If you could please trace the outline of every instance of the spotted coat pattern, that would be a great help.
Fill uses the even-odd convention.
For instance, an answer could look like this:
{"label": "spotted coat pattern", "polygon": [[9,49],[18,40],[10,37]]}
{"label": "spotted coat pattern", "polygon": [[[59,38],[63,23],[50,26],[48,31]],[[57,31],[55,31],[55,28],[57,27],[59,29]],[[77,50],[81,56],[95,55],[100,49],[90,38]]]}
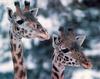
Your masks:
{"label": "spotted coat pattern", "polygon": [[13,13],[11,9],[9,7],[8,10],[8,18],[10,22],[11,26],[10,24],[10,29],[9,34],[10,38],[11,50],[12,57],[14,68],[14,79],[27,79],[26,68],[24,63],[23,52],[23,47],[21,39],[24,38],[31,38],[29,39],[39,38],[41,40],[45,40],[49,39],[49,35],[45,28],[43,28],[41,24],[40,24],[36,18],[36,15],[35,17],[34,12],[37,10],[29,10],[29,5],[31,4],[27,1],[23,2],[25,3],[25,7],[23,11],[22,9],[21,11],[19,2],[15,2],[16,12]]}
{"label": "spotted coat pattern", "polygon": [[[60,32],[58,36],[53,36],[53,44],[54,50],[53,54],[52,69],[52,79],[64,79],[64,73],[65,67],[69,66],[73,66],[77,67],[81,66],[85,68],[91,68],[92,65],[90,61],[83,53],[81,47],[81,45],[84,39],[83,35],[79,36],[77,36],[77,35],[72,28],[70,28],[66,31],[68,32],[65,32],[63,27],[62,26],[59,30],[59,32]],[[79,37],[81,38],[76,38]]]}

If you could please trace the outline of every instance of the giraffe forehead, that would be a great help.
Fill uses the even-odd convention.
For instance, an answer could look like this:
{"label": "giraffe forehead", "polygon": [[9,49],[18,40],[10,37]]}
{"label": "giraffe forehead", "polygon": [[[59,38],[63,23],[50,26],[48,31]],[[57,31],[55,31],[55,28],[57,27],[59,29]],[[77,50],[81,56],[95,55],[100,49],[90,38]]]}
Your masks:
{"label": "giraffe forehead", "polygon": [[61,44],[61,48],[70,48],[72,44],[72,41],[68,40],[64,40]]}
{"label": "giraffe forehead", "polygon": [[66,47],[72,49],[80,50],[81,48],[81,47],[76,40],[70,39],[65,39],[62,43],[62,47],[63,45],[65,49]]}
{"label": "giraffe forehead", "polygon": [[20,16],[16,16],[15,20],[17,21],[22,19],[21,18]]}
{"label": "giraffe forehead", "polygon": [[23,14],[27,20],[31,20],[32,21],[36,20],[36,19],[31,12],[26,12]]}
{"label": "giraffe forehead", "polygon": [[19,19],[17,20],[24,19],[33,21],[37,20],[36,19],[30,11],[28,12],[22,12],[24,13],[20,16],[21,15],[18,15],[15,11],[13,15],[14,19]]}

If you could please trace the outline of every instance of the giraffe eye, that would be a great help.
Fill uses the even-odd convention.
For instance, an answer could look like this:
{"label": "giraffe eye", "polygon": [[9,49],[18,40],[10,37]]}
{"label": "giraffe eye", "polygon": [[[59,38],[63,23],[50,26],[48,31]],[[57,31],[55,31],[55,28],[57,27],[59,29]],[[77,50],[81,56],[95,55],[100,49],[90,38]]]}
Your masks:
{"label": "giraffe eye", "polygon": [[69,52],[69,49],[67,48],[65,49],[60,50],[65,53]]}
{"label": "giraffe eye", "polygon": [[19,20],[16,22],[21,25],[24,21],[23,19]]}

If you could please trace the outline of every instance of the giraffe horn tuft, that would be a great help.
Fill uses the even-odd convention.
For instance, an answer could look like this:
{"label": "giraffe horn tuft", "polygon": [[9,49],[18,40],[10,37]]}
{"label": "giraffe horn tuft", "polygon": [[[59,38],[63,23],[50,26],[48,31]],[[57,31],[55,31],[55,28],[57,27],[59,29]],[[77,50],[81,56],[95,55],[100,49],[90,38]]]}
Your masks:
{"label": "giraffe horn tuft", "polygon": [[64,27],[61,26],[59,29],[59,31],[62,31],[60,32],[64,31]]}
{"label": "giraffe horn tuft", "polygon": [[73,31],[73,28],[68,28],[68,31]]}
{"label": "giraffe horn tuft", "polygon": [[14,2],[14,5],[20,7],[20,5],[18,1]]}
{"label": "giraffe horn tuft", "polygon": [[25,5],[24,11],[29,11],[30,6],[30,2],[26,1],[24,1],[24,5]]}
{"label": "giraffe horn tuft", "polygon": [[64,27],[61,26],[58,30],[59,30],[60,34],[60,36],[65,37],[64,31]]}

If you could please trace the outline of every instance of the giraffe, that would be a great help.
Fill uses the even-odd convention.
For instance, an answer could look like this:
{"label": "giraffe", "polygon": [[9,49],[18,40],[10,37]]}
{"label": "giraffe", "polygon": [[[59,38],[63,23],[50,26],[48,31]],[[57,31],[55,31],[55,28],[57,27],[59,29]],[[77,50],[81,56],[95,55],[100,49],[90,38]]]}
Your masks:
{"label": "giraffe", "polygon": [[82,51],[82,47],[81,46],[85,38],[85,35],[83,34],[76,34],[74,30],[75,29],[69,28],[68,28],[67,32],[66,30],[65,32],[63,27],[60,27],[59,30],[59,35],[53,36],[53,46],[54,50],[52,64],[52,72],[51,76],[52,74],[52,79],[64,79],[64,73],[65,67],[70,66],[80,67],[81,66],[86,69],[91,68],[92,66],[92,64],[88,58],[84,55]]}
{"label": "giraffe", "polygon": [[16,11],[14,12],[13,13],[12,9],[8,8],[8,18],[10,22],[11,26],[10,24],[10,29],[9,33],[10,37],[11,51],[12,57],[14,68],[14,79],[27,79],[27,74],[26,72],[24,63],[23,58],[23,47],[21,39],[23,38],[27,38],[32,39],[37,38],[41,40],[41,41],[46,40],[48,40],[50,38],[48,33],[45,28],[43,28],[41,24],[38,21],[36,17],[37,10],[35,9],[30,10],[29,7],[30,9],[30,2],[26,1],[24,3],[25,6],[23,10],[20,9],[20,4],[17,0],[14,4],[16,8]]}

